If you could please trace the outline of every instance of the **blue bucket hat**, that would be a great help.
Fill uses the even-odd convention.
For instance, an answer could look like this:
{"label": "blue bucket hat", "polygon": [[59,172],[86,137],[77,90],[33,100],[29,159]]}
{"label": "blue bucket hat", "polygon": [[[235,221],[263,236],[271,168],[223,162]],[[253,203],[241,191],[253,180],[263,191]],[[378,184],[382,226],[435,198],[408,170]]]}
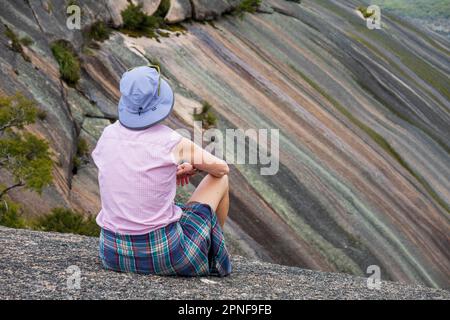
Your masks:
{"label": "blue bucket hat", "polygon": [[125,72],[120,81],[120,91],[122,95],[118,107],[119,120],[122,125],[130,129],[139,130],[145,129],[167,118],[173,109],[174,101],[174,93],[170,86],[165,80],[161,78],[159,67],[150,65],[135,68]]}

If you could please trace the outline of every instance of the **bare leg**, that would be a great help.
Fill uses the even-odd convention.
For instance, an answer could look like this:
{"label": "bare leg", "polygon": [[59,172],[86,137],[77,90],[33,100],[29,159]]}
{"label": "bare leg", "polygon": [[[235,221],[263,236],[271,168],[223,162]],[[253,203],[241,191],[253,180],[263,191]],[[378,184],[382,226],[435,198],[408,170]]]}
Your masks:
{"label": "bare leg", "polygon": [[220,178],[215,177],[209,174],[201,181],[201,182],[198,186],[189,200],[189,202],[194,201],[207,204],[216,212],[219,223],[223,228],[227,217],[229,208],[228,177],[227,175]]}
{"label": "bare leg", "polygon": [[216,212],[218,219],[219,223],[223,229],[229,210],[229,194],[228,189],[227,189],[223,197],[219,203],[217,210],[216,208]]}

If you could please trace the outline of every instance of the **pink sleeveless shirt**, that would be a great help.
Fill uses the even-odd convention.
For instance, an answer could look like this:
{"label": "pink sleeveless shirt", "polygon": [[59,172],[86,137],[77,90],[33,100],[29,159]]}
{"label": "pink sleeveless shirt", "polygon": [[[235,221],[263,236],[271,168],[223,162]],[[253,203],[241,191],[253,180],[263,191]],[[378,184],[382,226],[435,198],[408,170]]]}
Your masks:
{"label": "pink sleeveless shirt", "polygon": [[117,122],[105,128],[92,154],[95,163],[98,168],[98,176],[102,206],[96,220],[99,226],[108,230],[122,234],[136,235],[144,234],[165,226],[180,219],[182,211],[174,202],[176,191],[176,172],[177,164],[172,154],[172,149],[181,141],[181,136],[173,130],[164,125],[158,124],[147,129],[139,131],[129,130]]}

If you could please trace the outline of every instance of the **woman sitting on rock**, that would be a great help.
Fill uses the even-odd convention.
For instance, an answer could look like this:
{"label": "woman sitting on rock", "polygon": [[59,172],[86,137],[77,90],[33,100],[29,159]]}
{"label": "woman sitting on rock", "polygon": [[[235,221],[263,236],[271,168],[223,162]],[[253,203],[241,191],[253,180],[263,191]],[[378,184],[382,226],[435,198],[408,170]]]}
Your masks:
{"label": "woman sitting on rock", "polygon": [[[170,115],[174,104],[174,94],[168,83],[160,77],[159,67],[146,66],[133,69],[125,73],[120,82],[119,121],[105,128],[92,155],[99,172],[98,176],[102,207],[96,221],[101,228],[99,254],[104,267],[110,270],[148,274],[193,276],[206,275],[226,276],[231,272],[231,266],[222,231],[229,210],[228,177],[229,168],[227,164],[160,122]],[[184,185],[198,169],[207,173],[186,204],[174,204],[177,184]]]}

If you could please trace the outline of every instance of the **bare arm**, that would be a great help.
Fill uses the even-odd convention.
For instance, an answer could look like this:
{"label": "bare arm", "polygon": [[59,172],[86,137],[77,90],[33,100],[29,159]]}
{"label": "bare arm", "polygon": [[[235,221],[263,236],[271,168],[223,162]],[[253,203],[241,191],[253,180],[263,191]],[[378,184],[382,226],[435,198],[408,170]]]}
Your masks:
{"label": "bare arm", "polygon": [[216,177],[221,177],[228,174],[229,170],[227,163],[223,160],[216,157],[203,149],[190,140],[185,138],[182,138],[178,145],[177,145],[173,151],[174,156],[176,161],[179,162],[182,160],[186,161],[194,165],[194,167],[202,171],[204,171]]}

